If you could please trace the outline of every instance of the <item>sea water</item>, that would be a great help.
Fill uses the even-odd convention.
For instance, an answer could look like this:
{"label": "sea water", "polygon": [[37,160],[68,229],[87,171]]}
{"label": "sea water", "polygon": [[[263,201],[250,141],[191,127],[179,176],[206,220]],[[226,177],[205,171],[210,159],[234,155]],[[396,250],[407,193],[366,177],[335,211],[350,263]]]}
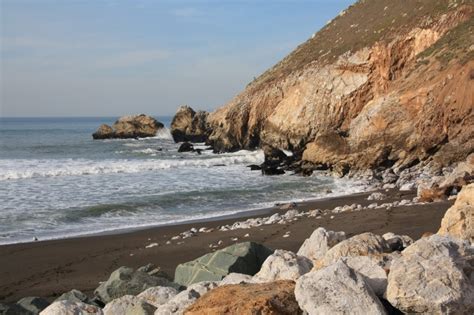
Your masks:
{"label": "sea water", "polygon": [[[363,190],[363,186],[354,182],[319,176],[302,177],[290,174],[279,176],[262,176],[259,171],[251,171],[246,165],[262,163],[264,158],[262,151],[240,151],[232,153],[217,154],[203,150],[201,156],[194,152],[178,153],[179,144],[174,143],[167,127],[160,131],[156,137],[143,139],[93,140],[91,135],[101,123],[113,124],[117,117],[101,117],[97,118],[0,118],[0,244],[30,241],[35,237],[41,240],[70,237],[124,229],[175,223],[222,216],[270,206],[277,202],[296,201],[327,196],[327,188],[337,195]],[[169,128],[171,117],[155,117]]]}

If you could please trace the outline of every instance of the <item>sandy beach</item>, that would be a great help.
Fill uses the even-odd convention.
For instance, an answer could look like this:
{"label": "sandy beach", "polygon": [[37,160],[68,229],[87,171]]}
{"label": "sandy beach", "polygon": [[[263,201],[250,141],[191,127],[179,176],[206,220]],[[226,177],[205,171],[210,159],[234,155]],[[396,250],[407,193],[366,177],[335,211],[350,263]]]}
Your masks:
{"label": "sandy beach", "polygon": [[[320,219],[303,217],[296,221],[285,224],[272,224],[255,228],[226,231],[215,230],[208,233],[200,233],[187,239],[169,241],[172,237],[193,227],[199,228],[203,227],[214,228],[237,221],[237,218],[227,218],[218,220],[136,230],[117,234],[101,235],[0,246],[0,302],[12,302],[26,296],[40,296],[51,300],[63,293],[72,289],[78,289],[90,295],[101,281],[106,280],[111,272],[121,266],[138,267],[152,262],[173,277],[176,265],[196,258],[211,251],[210,245],[222,241],[218,248],[222,248],[236,242],[251,241],[261,243],[271,248],[278,248],[296,251],[305,239],[319,226],[332,230],[345,232],[349,236],[368,231],[381,235],[387,232],[393,232],[400,235],[405,234],[417,240],[424,232],[436,232],[446,210],[453,204],[450,200],[436,203],[394,207],[390,209],[372,209],[323,215]],[[295,205],[298,210],[325,209],[356,203],[366,206],[374,201],[367,201],[368,192],[352,195],[312,201]],[[411,199],[415,196],[415,192],[403,192],[394,190],[386,193],[388,197],[382,202],[392,202],[396,200]],[[244,213],[247,217],[269,216],[272,212],[287,212],[276,207],[258,212]],[[146,249],[152,243],[159,244]]]}

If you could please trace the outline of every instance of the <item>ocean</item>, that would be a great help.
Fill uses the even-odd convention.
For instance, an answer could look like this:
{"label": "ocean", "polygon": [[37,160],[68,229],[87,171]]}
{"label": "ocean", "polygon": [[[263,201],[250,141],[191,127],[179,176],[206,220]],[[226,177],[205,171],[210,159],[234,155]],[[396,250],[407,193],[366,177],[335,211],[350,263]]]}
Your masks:
{"label": "ocean", "polygon": [[[64,238],[126,229],[177,223],[234,214],[245,211],[273,206],[276,202],[298,201],[328,196],[325,190],[332,189],[331,195],[340,195],[363,190],[364,185],[346,180],[317,176],[304,177],[288,174],[280,176],[262,176],[259,171],[251,171],[246,165],[262,163],[264,158],[261,151],[241,151],[223,154],[213,154],[211,150],[201,153],[177,153],[178,145],[172,139],[168,129],[163,130],[154,138],[122,140],[93,140],[91,135],[101,123],[113,124],[117,117],[98,117],[94,118],[0,118],[0,244],[27,242],[36,237],[41,240]],[[172,118],[156,116],[168,128]]]}

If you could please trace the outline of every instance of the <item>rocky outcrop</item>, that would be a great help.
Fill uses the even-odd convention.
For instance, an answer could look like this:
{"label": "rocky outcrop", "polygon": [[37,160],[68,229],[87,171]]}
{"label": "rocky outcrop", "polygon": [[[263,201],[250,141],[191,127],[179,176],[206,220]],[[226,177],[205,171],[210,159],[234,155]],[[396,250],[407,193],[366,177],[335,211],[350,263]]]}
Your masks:
{"label": "rocky outcrop", "polygon": [[102,309],[96,306],[90,305],[80,302],[73,302],[62,300],[64,301],[58,301],[53,303],[41,312],[40,315],[104,315]]}
{"label": "rocky outcrop", "polygon": [[260,314],[264,315],[277,314],[302,314],[295,299],[294,290],[295,285],[293,281],[277,281],[272,283],[256,284],[226,285],[215,289],[201,298],[186,310],[185,314],[192,315],[207,315],[230,314]]}
{"label": "rocky outcrop", "polygon": [[164,125],[152,117],[142,114],[141,115],[125,116],[118,119],[111,127],[105,124],[101,125],[95,133],[93,133],[93,139],[129,138],[143,138],[156,136],[158,130],[164,128]]}
{"label": "rocky outcrop", "polygon": [[206,120],[210,129],[209,139],[217,152],[268,146],[302,153],[302,159],[316,169],[328,169],[341,176],[370,168],[376,170],[390,168],[398,178],[408,168],[428,168],[434,172],[463,159],[474,150],[474,123],[473,106],[474,90],[472,49],[473,7],[470,1],[439,1],[425,0],[408,3],[402,0],[360,0],[333,20],[284,59],[252,82],[226,105],[209,114]]}
{"label": "rocky outcrop", "polygon": [[381,303],[371,288],[365,281],[362,275],[350,268],[341,261],[330,266],[314,272],[311,272],[303,276],[296,282],[295,295],[300,308],[310,314],[386,314],[385,310]]}
{"label": "rocky outcrop", "polygon": [[447,237],[435,235],[419,240],[403,251],[401,257],[393,261],[388,277],[387,298],[393,306],[406,313],[443,314],[472,314],[474,310],[474,248],[466,243]]}
{"label": "rocky outcrop", "polygon": [[315,230],[308,239],[306,239],[298,251],[298,255],[304,256],[314,261],[317,261],[324,257],[324,256],[330,248],[342,241],[346,239],[345,232],[340,232],[328,231],[321,227]]}
{"label": "rocky outcrop", "polygon": [[219,281],[227,275],[232,272],[254,275],[259,271],[266,258],[274,252],[260,244],[250,242],[246,242],[236,244],[206,255],[189,262],[178,265],[175,272],[175,282],[182,285],[187,286],[191,284],[203,281]]}
{"label": "rocky outcrop", "polygon": [[474,242],[474,184],[470,184],[470,185],[463,187],[460,193],[457,197],[455,204],[447,210],[442,220],[440,230],[439,228],[438,234],[443,235],[449,235],[455,238],[469,241],[472,245]]}
{"label": "rocky outcrop", "polygon": [[313,266],[312,261],[305,257],[296,255],[292,252],[284,250],[277,250],[267,258],[261,267],[260,271],[253,277],[252,281],[257,282],[271,282],[279,280],[292,280],[294,281],[311,270]]}
{"label": "rocky outcrop", "polygon": [[135,271],[131,268],[125,267],[120,267],[111,274],[108,280],[102,283],[94,292],[96,295],[102,302],[107,303],[114,299],[119,298],[125,295],[136,295],[151,287],[162,286],[167,286],[177,288],[180,286],[175,284],[163,277],[158,277],[151,275],[140,269]]}
{"label": "rocky outcrop", "polygon": [[171,125],[171,133],[173,138],[175,142],[183,142],[187,141],[192,142],[205,142],[207,141],[210,130],[207,123],[207,119],[208,113],[203,111],[195,112],[191,107],[187,106],[181,106],[178,110],[173,119]]}

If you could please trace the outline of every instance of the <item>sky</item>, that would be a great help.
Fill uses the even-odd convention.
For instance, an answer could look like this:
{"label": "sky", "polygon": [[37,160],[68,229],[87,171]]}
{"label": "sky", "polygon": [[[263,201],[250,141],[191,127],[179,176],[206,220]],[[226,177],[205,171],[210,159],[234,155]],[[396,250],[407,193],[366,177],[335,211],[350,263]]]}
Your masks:
{"label": "sky", "polygon": [[155,115],[173,115],[179,106],[185,104],[197,109],[212,110],[223,105],[243,89],[247,84],[281,59],[354,1],[348,0],[182,0],[0,0],[0,51],[1,55],[0,74],[0,117],[111,116],[140,113]]}

